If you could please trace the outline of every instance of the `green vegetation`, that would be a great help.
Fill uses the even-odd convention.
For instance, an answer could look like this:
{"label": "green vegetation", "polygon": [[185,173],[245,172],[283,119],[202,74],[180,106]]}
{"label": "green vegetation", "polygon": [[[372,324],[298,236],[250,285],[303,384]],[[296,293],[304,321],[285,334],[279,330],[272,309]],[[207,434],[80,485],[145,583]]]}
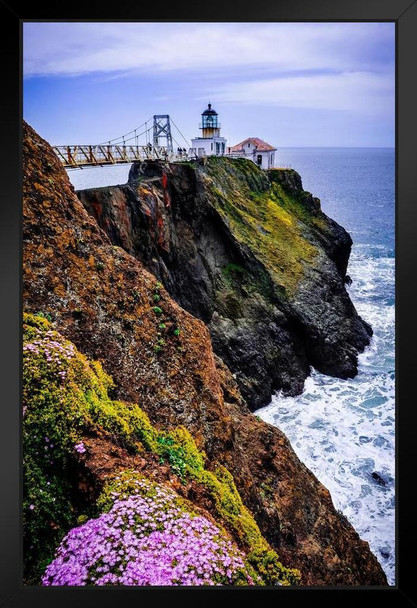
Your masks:
{"label": "green vegetation", "polygon": [[[231,512],[237,518],[243,515],[242,529],[246,528],[251,532],[250,536],[251,544],[247,546],[243,543],[243,547],[246,552],[246,561],[245,565],[256,584],[262,586],[283,585],[281,586],[298,585],[300,581],[300,575],[298,570],[284,568],[280,562],[275,551],[271,550],[260,534],[250,515],[242,512],[243,507],[231,476],[222,466],[217,472],[218,477],[215,491],[216,509],[230,517]],[[157,496],[158,486],[133,470],[126,470],[116,475],[106,483],[97,501],[97,512],[108,512],[111,508],[115,499],[127,499],[131,496],[137,494],[153,499]],[[177,495],[175,499],[175,507],[183,512],[187,512],[194,516],[198,514],[192,507],[189,502]],[[226,528],[230,528],[228,520],[223,518]],[[167,510],[171,507],[167,502]],[[213,477],[209,482],[213,482]]]}
{"label": "green vegetation", "polygon": [[279,584],[283,586],[298,585],[300,582],[300,574],[298,570],[285,568],[277,561],[277,556],[275,551],[266,549],[256,549],[249,553],[247,560],[248,564],[250,564],[266,586],[271,586]]}
{"label": "green vegetation", "polygon": [[[116,494],[118,500],[124,500],[135,494],[139,494],[144,497],[149,498],[155,498],[157,494],[158,485],[133,469],[126,469],[118,472],[106,482],[96,502],[96,515],[109,511],[113,505]],[[190,504],[179,496],[179,495],[175,495],[175,505],[178,509],[196,516],[196,511],[190,509]]]}
{"label": "green vegetation", "polygon": [[[276,283],[291,297],[304,273],[304,264],[313,262],[318,250],[305,238],[305,232],[308,226],[313,225],[322,228],[323,224],[321,217],[314,217],[301,200],[286,193],[280,184],[274,182],[270,183],[266,175],[257,168],[251,161],[240,159],[225,163],[220,158],[215,161],[209,161],[207,172],[212,182],[212,190],[215,194],[214,205],[229,225],[236,239],[249,247],[254,254],[270,273]],[[242,273],[238,266],[230,265],[224,269],[223,274],[227,279]]]}
{"label": "green vegetation", "polygon": [[233,263],[229,263],[222,269],[222,273],[224,277],[233,279],[240,278],[246,274],[247,272],[244,268],[238,265]]}
{"label": "green vegetation", "polygon": [[50,322],[52,321],[52,318],[50,314],[48,313],[46,313],[46,314],[40,311],[33,316],[38,317],[44,319],[45,319]]}

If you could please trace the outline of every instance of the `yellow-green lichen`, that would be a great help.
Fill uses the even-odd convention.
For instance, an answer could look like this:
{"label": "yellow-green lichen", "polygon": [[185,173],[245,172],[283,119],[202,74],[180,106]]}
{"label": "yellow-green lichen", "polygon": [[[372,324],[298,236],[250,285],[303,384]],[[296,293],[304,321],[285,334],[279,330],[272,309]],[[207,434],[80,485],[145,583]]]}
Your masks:
{"label": "yellow-green lichen", "polygon": [[315,224],[318,228],[321,218],[314,218],[296,197],[291,196],[277,183],[270,184],[262,173],[251,161],[238,162],[227,160],[231,162],[210,162],[207,172],[212,191],[215,195],[213,201],[216,208],[229,226],[235,238],[241,243],[247,246],[269,272],[277,285],[284,290],[287,296],[293,296],[299,282],[304,275],[304,265],[312,263],[317,254],[317,248],[305,237],[305,224]]}

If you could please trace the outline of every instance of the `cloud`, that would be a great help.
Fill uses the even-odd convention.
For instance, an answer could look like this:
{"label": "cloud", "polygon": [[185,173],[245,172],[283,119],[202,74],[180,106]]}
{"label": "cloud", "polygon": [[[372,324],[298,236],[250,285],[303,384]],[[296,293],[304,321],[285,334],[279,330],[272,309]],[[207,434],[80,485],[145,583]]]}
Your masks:
{"label": "cloud", "polygon": [[268,105],[286,107],[346,111],[375,116],[394,116],[394,79],[392,73],[377,74],[366,72],[348,72],[350,73],[312,75],[297,77],[286,77],[238,82],[226,85],[217,92],[216,99],[222,102],[257,105]]}
{"label": "cloud", "polygon": [[393,50],[394,28],[392,23],[163,23],[41,23],[24,23],[24,73],[25,77],[37,75],[74,76],[83,74],[182,71],[213,72],[226,69],[269,70],[286,72],[296,70],[377,71],[393,63]]}

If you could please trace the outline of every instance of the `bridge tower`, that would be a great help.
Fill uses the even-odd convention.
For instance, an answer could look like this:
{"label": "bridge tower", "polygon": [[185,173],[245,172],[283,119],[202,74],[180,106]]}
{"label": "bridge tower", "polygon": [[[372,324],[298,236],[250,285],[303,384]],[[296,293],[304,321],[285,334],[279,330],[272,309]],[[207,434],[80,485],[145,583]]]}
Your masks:
{"label": "bridge tower", "polygon": [[158,148],[161,144],[159,142],[159,138],[166,138],[166,145],[167,153],[173,153],[173,148],[171,130],[170,119],[170,115],[153,115],[153,144],[154,148]]}

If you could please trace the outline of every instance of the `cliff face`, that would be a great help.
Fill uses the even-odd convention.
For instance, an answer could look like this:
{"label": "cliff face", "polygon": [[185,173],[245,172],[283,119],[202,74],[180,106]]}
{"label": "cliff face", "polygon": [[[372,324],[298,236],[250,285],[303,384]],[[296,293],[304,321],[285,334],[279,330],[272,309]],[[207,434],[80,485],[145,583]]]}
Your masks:
{"label": "cliff face", "polygon": [[[205,584],[200,567],[202,560],[211,582],[239,584],[298,584],[299,571],[284,568],[260,531],[252,515],[244,505],[229,472],[221,465],[208,461],[184,427],[178,426],[169,431],[157,429],[138,405],[110,399],[109,391],[114,384],[98,362],[89,361],[70,341],[65,340],[42,315],[24,314],[23,417],[24,460],[24,505],[25,581],[36,584],[41,577],[45,584],[91,584],[99,579],[99,571],[112,582],[134,584],[175,584],[173,582]],[[192,518],[198,513],[215,524],[214,536],[222,535],[226,543],[219,548],[227,563],[230,556],[226,546],[230,540],[239,547],[241,567],[233,579],[227,577],[227,568],[218,581],[219,572],[210,568],[216,558],[200,527],[195,530],[195,539],[187,539],[175,507]],[[100,522],[107,537],[106,546],[113,545],[112,564],[103,569],[99,562],[102,557],[103,537],[97,530]],[[158,541],[149,556],[147,545],[155,541],[153,530],[164,532],[165,525],[171,528],[169,537]],[[115,492],[119,500],[119,517],[109,519],[101,513],[115,501]],[[44,573],[67,529],[71,528],[69,545],[62,544],[46,577]],[[193,498],[187,508],[180,496]],[[80,546],[74,551],[74,536],[79,538]],[[189,530],[192,519],[184,522]],[[174,554],[179,567],[172,563]],[[126,507],[131,512],[126,520]],[[126,533],[121,536],[121,525]]]}
{"label": "cliff face", "polygon": [[147,269],[162,281],[170,294],[180,305],[207,324],[215,351],[235,374],[241,391],[252,409],[266,404],[274,390],[281,389],[288,394],[300,393],[311,365],[324,373],[347,378],[357,373],[357,355],[369,342],[371,329],[357,314],[345,289],[344,280],[352,241],[344,229],[321,212],[319,201],[302,189],[300,176],[293,170],[273,170],[266,173],[247,160],[211,157],[205,165],[163,164],[159,161],[138,163],[131,168],[128,185],[79,191],[78,195],[84,206],[106,232],[112,241],[143,262]]}
{"label": "cliff face", "polygon": [[[130,253],[115,245],[82,206],[52,150],[31,128],[24,125],[24,166],[23,303],[25,311],[51,318],[52,326],[89,358],[100,361],[105,371],[113,376],[115,386],[109,390],[111,399],[138,404],[148,415],[155,428],[166,432],[181,425],[191,433],[198,449],[207,453],[207,471],[222,465],[231,473],[244,505],[253,515],[264,537],[278,553],[285,566],[300,568],[303,584],[386,585],[386,578],[376,559],[351,526],[335,510],[328,492],[297,458],[285,436],[277,429],[257,419],[250,413],[228,368],[213,352],[209,332],[204,324],[179,307],[152,275]],[[162,272],[164,259],[174,255],[173,244],[175,238],[184,269],[194,258],[185,253],[198,250],[190,223],[179,222],[180,230],[163,221],[179,212],[176,190],[169,190],[168,178],[147,175],[146,184],[137,184],[148,204],[136,208],[136,220],[144,226],[135,236],[130,223],[132,216],[123,211],[120,223],[135,249],[154,247],[166,252],[151,262]],[[141,467],[135,459],[124,455],[112,431],[109,438],[99,437],[87,454],[92,470],[103,470],[109,475],[118,467]],[[220,237],[215,237],[215,225],[227,235],[230,231],[213,203],[200,222],[200,234],[208,235],[206,251],[211,250],[213,259],[219,260],[214,244],[220,248]],[[184,192],[184,208],[198,225],[198,214],[193,193],[187,197],[185,188],[194,177],[196,186],[209,177],[198,176],[194,168],[177,168],[173,166],[164,171],[178,171],[178,192]],[[243,242],[236,245],[226,239],[222,251],[242,252],[242,261],[259,269],[257,280],[265,281],[268,293],[277,291],[262,270],[263,266]],[[276,295],[261,297],[255,289],[248,300],[256,310],[269,311]],[[276,307],[277,325],[290,338],[288,317]],[[86,491],[86,479],[73,481],[72,494],[77,501]],[[117,191],[124,206],[126,192],[135,197],[135,190],[131,187]],[[97,202],[97,213],[104,225],[108,216]],[[97,482],[98,474],[86,478],[91,486]],[[190,302],[197,297],[197,290],[191,288]],[[208,276],[211,268],[203,268],[200,276]],[[186,284],[180,283],[185,298]],[[196,494],[192,492],[186,498],[193,500]],[[201,290],[210,281],[198,284]],[[101,453],[110,457],[100,460]],[[294,338],[290,343],[295,353]],[[157,164],[154,171],[162,172]]]}

